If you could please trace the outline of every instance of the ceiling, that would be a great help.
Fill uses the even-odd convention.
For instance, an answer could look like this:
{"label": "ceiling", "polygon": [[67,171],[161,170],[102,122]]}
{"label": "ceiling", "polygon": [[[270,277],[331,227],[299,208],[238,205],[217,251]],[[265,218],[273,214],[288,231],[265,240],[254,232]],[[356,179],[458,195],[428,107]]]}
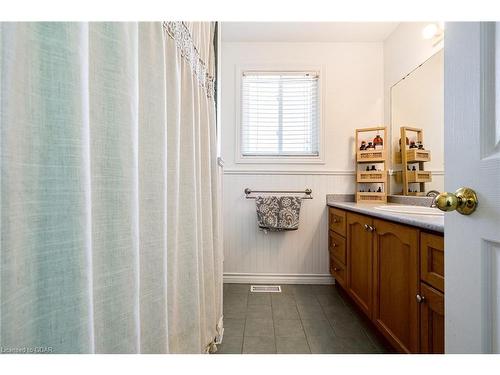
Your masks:
{"label": "ceiling", "polygon": [[386,39],[394,30],[398,26],[399,22],[223,22],[221,28],[221,36],[223,42],[380,42]]}

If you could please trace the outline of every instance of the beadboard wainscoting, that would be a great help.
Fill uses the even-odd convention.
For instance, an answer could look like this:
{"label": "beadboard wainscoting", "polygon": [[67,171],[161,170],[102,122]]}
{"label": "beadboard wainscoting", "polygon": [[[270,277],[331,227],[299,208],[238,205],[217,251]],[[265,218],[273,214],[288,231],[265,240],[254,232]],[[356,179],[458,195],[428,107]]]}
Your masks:
{"label": "beadboard wainscoting", "polygon": [[[340,193],[352,193],[354,186],[354,171],[323,171],[319,172],[309,171],[246,171],[224,170],[224,282],[239,283],[297,283],[332,284],[333,280],[329,273],[328,244],[328,235],[326,195],[334,191]],[[245,199],[244,188],[264,190],[302,190],[307,187],[312,189],[313,200],[302,200],[299,229],[295,231],[265,233],[258,229],[256,218],[255,200]]]}

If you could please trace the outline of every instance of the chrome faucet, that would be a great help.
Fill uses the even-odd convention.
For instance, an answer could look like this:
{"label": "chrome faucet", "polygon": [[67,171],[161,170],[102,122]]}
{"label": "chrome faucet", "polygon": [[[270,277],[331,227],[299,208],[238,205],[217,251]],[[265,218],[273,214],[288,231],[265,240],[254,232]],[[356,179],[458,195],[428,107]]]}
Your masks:
{"label": "chrome faucet", "polygon": [[436,205],[436,199],[440,192],[436,190],[431,190],[426,193],[427,198],[428,197],[432,197],[433,198],[431,203],[430,207],[434,208],[438,207]]}
{"label": "chrome faucet", "polygon": [[436,190],[431,190],[426,193],[427,198],[428,197],[435,197],[440,194],[440,192]]}

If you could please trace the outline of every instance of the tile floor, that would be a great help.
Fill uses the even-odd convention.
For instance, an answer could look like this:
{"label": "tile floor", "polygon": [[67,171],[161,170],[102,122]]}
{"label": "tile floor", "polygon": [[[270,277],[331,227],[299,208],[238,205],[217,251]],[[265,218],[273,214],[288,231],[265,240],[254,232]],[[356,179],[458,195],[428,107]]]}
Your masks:
{"label": "tile floor", "polygon": [[250,284],[224,284],[224,337],[217,353],[226,354],[253,354],[276,353],[280,354],[331,353],[353,354],[384,353],[388,350],[361,316],[333,285],[282,285],[282,293],[250,293]]}

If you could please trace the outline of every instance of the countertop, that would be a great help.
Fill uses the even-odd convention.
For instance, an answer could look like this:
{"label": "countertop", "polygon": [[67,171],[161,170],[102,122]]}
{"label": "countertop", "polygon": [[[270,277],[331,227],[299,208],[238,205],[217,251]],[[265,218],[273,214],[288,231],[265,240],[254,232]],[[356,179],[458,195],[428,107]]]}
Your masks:
{"label": "countertop", "polygon": [[327,195],[327,205],[333,207],[371,216],[387,220],[405,224],[427,230],[444,233],[444,216],[419,215],[415,214],[398,213],[390,212],[374,209],[374,206],[380,206],[384,205],[391,206],[397,206],[402,204],[389,203],[385,204],[367,204],[344,201],[339,201]]}

